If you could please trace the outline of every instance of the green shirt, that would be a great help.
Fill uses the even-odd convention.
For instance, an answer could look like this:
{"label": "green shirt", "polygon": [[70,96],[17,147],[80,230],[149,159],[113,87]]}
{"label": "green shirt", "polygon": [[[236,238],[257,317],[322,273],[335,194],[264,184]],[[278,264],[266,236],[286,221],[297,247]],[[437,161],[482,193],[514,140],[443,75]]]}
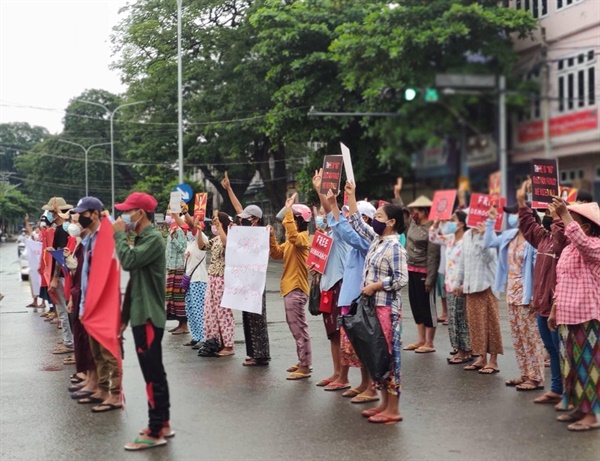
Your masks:
{"label": "green shirt", "polygon": [[165,296],[165,280],[166,268],[164,240],[160,232],[153,225],[147,225],[135,239],[134,247],[130,248],[125,231],[115,232],[114,236],[117,252],[123,269],[130,272],[130,278],[123,303],[122,322],[126,324],[130,321],[132,327],[143,325],[149,320],[158,328],[164,328],[166,323]]}

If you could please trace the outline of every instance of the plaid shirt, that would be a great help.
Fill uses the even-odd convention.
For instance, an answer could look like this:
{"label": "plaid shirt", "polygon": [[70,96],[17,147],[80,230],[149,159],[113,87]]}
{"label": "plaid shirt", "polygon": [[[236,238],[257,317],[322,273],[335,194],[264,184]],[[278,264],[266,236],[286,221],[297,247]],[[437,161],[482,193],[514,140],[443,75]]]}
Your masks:
{"label": "plaid shirt", "polygon": [[[497,268],[497,257],[495,249],[486,249],[483,244],[483,236],[470,229],[463,235],[463,239],[462,253],[458,263],[457,286],[462,286],[464,294],[470,294],[479,293],[493,287]],[[494,293],[496,297],[499,295]]]}
{"label": "plaid shirt", "polygon": [[586,236],[577,222],[571,222],[565,229],[565,236],[571,241],[563,250],[556,267],[557,285],[555,293],[556,307],[556,324],[575,325],[592,320],[600,320],[600,238]]}
{"label": "plaid shirt", "polygon": [[401,309],[401,299],[397,294],[408,282],[407,256],[406,251],[400,244],[397,234],[381,237],[376,234],[371,227],[362,220],[361,215],[357,212],[349,218],[350,224],[362,238],[371,243],[365,259],[365,264],[363,270],[363,287],[375,282],[383,282],[384,290],[374,293],[376,306],[391,306],[398,303],[397,309]]}

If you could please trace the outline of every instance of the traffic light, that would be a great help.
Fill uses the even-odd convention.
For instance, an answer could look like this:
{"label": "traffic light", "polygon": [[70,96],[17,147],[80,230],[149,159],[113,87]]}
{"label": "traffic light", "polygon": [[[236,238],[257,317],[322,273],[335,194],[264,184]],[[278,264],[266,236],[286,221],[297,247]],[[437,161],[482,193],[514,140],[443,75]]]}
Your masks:
{"label": "traffic light", "polygon": [[436,88],[411,87],[399,88],[386,87],[381,92],[382,99],[391,99],[402,96],[403,99],[408,102],[416,100],[419,95],[422,95],[424,102],[439,102],[439,94]]}
{"label": "traffic light", "polygon": [[427,88],[425,91],[425,101],[428,102],[437,102],[439,99],[439,97],[437,89],[433,88]]}
{"label": "traffic light", "polygon": [[417,94],[417,89],[413,88],[406,88],[404,91],[404,99],[407,101],[412,101],[416,98]]}

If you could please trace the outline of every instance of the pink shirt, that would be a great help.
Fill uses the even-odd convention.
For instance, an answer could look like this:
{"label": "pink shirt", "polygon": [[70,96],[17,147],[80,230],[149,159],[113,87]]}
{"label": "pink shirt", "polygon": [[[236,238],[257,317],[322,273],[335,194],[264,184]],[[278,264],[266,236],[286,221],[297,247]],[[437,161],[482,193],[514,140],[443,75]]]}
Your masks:
{"label": "pink shirt", "polygon": [[571,222],[565,229],[565,236],[570,242],[564,249],[557,264],[556,272],[557,278],[557,283],[555,295],[556,305],[556,324],[574,325],[579,324],[592,320],[600,320],[600,238],[587,236],[576,222]]}

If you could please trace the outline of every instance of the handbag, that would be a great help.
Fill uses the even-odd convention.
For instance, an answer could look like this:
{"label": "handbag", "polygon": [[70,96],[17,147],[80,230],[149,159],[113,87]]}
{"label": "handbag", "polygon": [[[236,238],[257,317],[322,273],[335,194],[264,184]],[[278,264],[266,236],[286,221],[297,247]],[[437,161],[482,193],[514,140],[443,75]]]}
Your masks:
{"label": "handbag", "polygon": [[180,285],[180,290],[186,293],[190,286],[192,276],[196,270],[202,263],[206,257],[206,254],[202,259],[196,266],[189,275],[185,273],[185,271],[187,267],[187,259],[184,268],[184,273],[181,280]]}
{"label": "handbag", "polygon": [[321,300],[320,281],[320,277],[315,276],[312,280],[309,294],[308,309],[311,315],[316,316],[321,314],[320,308]]}

